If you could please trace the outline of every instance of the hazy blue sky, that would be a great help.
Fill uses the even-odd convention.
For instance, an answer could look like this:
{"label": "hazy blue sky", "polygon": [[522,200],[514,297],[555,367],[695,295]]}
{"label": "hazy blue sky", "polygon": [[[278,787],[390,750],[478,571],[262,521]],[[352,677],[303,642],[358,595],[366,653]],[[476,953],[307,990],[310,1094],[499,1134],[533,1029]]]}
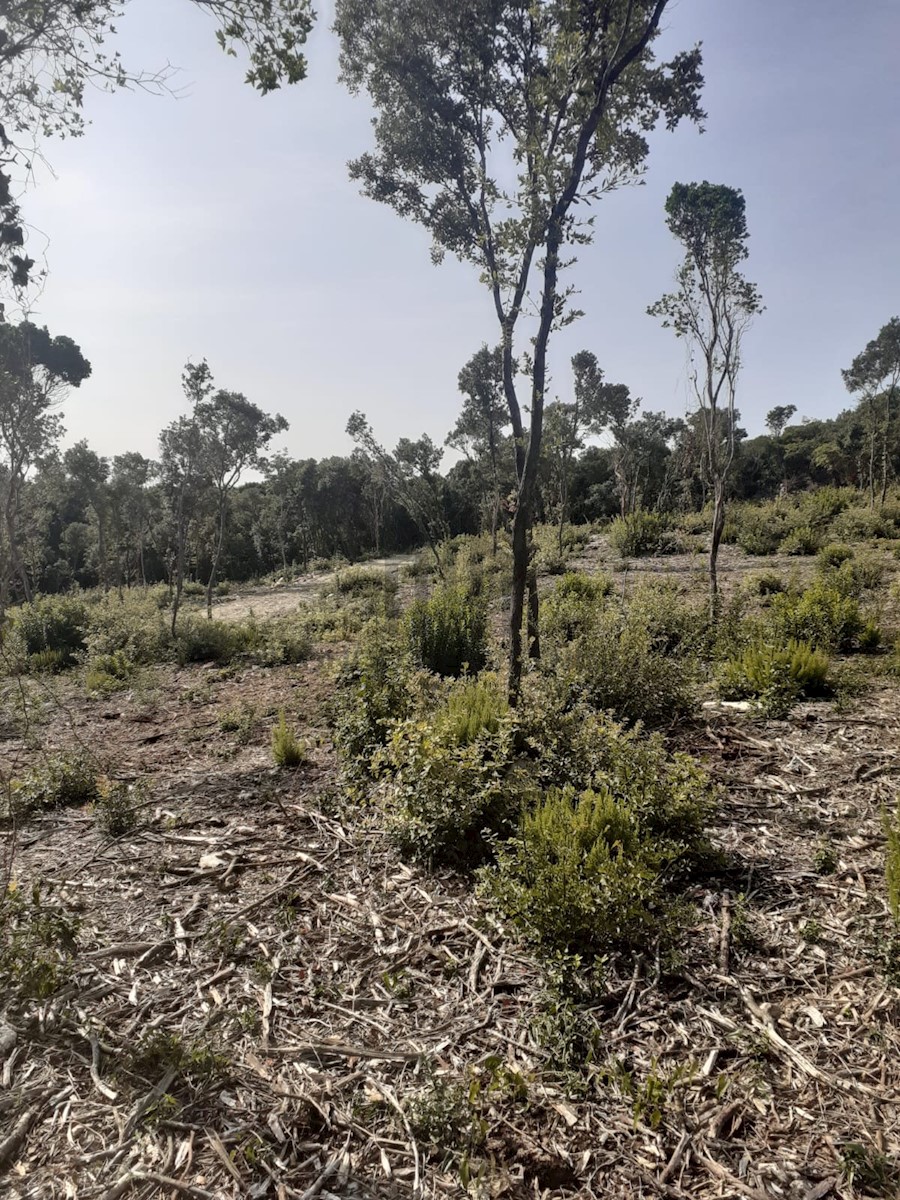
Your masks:
{"label": "hazy blue sky", "polygon": [[[88,99],[92,125],[81,140],[45,146],[57,178],[43,174],[26,201],[27,218],[46,237],[51,274],[37,306],[37,319],[76,338],[93,364],[93,376],[65,406],[70,441],[84,436],[104,455],[135,448],[153,456],[159,429],[185,409],[179,378],[185,359],[207,356],[218,383],[288,417],[287,449],[305,458],[350,450],[344,427],[350,411],[362,407],[385,443],[425,431],[441,442],[458,412],[457,372],[479,344],[497,340],[493,312],[473,270],[451,262],[432,267],[425,233],[359,195],[344,165],[371,141],[367,104],[338,87],[331,3],[318,4],[319,22],[309,45],[310,77],[295,88],[262,99],[242,83],[243,66],[219,52],[209,20],[184,0],[131,0],[119,44],[130,66],[177,65],[181,99],[95,94]],[[761,431],[765,412],[776,403],[795,403],[803,416],[833,415],[848,403],[839,372],[900,307],[900,4],[895,0],[681,0],[668,8],[662,53],[704,41],[706,134],[690,128],[655,138],[646,184],[605,198],[597,208],[597,237],[572,273],[587,315],[552,344],[553,385],[563,395],[569,387],[568,360],[580,348],[595,350],[611,381],[627,383],[649,408],[683,414],[687,396],[683,348],[644,311],[670,284],[679,253],[664,225],[663,204],[672,182],[706,179],[743,188],[752,238],[747,273],[760,285],[767,307],[747,340],[739,406],[750,432]]]}

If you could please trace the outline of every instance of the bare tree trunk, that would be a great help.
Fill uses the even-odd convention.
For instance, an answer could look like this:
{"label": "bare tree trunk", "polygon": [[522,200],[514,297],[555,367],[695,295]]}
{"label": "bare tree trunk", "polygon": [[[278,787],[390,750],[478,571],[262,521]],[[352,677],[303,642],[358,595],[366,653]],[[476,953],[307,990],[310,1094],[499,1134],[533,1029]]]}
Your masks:
{"label": "bare tree trunk", "polygon": [[223,492],[220,498],[219,508],[218,533],[206,591],[207,618],[212,619],[212,595],[215,584],[217,570],[224,541],[226,514],[226,496]]}
{"label": "bare tree trunk", "polygon": [[516,509],[513,521],[512,538],[513,564],[510,621],[509,679],[508,684],[510,704],[514,707],[518,701],[520,691],[523,660],[522,651],[522,631],[528,571],[528,542],[529,518],[524,504],[520,502]]}
{"label": "bare tree trunk", "polygon": [[717,559],[725,522],[725,485],[723,479],[715,479],[714,484],[714,513],[709,558],[710,600],[711,617],[714,621],[718,617],[719,601],[719,595],[717,575]]}
{"label": "bare tree trunk", "polygon": [[178,613],[180,608],[184,579],[184,565],[186,546],[186,532],[184,514],[184,488],[182,484],[179,493],[177,516],[176,535],[177,542],[176,553],[174,595],[172,599],[172,611],[171,632],[173,637],[175,636]]}
{"label": "bare tree trunk", "polygon": [[885,393],[885,411],[882,442],[882,474],[880,500],[880,504],[883,508],[885,503],[888,485],[889,467],[889,432],[891,416],[891,403],[893,389]]}
{"label": "bare tree trunk", "polygon": [[527,577],[528,597],[527,631],[528,639],[528,657],[534,660],[539,660],[541,656],[540,649],[539,622],[539,597],[537,581],[537,573],[534,559],[535,549],[532,541],[529,546],[529,565]]}

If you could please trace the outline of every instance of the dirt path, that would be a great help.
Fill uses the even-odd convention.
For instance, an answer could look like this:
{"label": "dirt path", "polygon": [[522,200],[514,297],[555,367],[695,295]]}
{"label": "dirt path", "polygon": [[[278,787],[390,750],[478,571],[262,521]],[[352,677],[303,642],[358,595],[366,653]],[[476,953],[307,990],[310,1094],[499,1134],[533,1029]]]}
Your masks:
{"label": "dirt path", "polygon": [[[305,574],[287,583],[281,581],[266,587],[247,588],[220,600],[214,608],[216,619],[228,621],[243,620],[252,614],[257,618],[272,618],[294,611],[300,604],[316,599],[323,587],[333,582],[341,571]],[[382,570],[389,574],[396,575],[401,567],[413,561],[416,556],[411,554],[386,557],[368,561],[358,566],[366,570]]]}

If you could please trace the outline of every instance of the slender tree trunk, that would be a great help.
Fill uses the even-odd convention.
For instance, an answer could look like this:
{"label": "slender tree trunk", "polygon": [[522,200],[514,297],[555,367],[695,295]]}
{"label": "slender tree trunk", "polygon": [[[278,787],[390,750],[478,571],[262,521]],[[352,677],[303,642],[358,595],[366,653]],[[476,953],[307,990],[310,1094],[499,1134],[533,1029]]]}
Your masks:
{"label": "slender tree trunk", "polygon": [[875,420],[874,399],[870,397],[869,401],[870,433],[869,474],[869,499],[870,507],[874,509],[875,505],[875,468],[876,446],[876,429]]}
{"label": "slender tree trunk", "polygon": [[889,471],[889,432],[891,416],[891,402],[893,388],[885,394],[885,412],[882,442],[882,474],[880,500],[880,506],[884,506],[887,494]]}
{"label": "slender tree trunk", "polygon": [[226,518],[226,494],[223,492],[220,498],[217,540],[212,561],[206,592],[207,619],[212,619],[212,595],[216,577],[217,569],[224,541]]}
{"label": "slender tree trunk", "polygon": [[710,601],[711,616],[713,620],[717,619],[719,606],[719,595],[717,575],[717,559],[725,522],[725,483],[723,479],[715,479],[714,484],[714,510],[709,559]]}
{"label": "slender tree trunk", "polygon": [[528,589],[528,613],[527,617],[528,657],[534,660],[539,660],[541,656],[540,647],[539,622],[539,598],[535,560],[535,550],[534,543],[530,539],[529,552],[529,563],[527,579]]}
{"label": "slender tree trunk", "polygon": [[5,513],[8,544],[9,542],[9,578],[18,577],[22,585],[25,602],[31,602],[33,594],[27,572],[18,545],[18,490],[14,482],[10,480],[10,489],[8,493]]}
{"label": "slender tree trunk", "polygon": [[513,563],[510,620],[509,689],[509,699],[512,706],[517,704],[520,690],[523,660],[522,651],[522,632],[525,602],[525,595],[528,578],[528,536],[531,521],[521,497],[513,518],[512,539]]}
{"label": "slender tree trunk", "polygon": [[174,594],[172,598],[172,612],[171,631],[173,638],[176,631],[177,619],[181,601],[184,579],[184,569],[186,546],[186,532],[184,514],[184,486],[182,485],[179,491],[179,497],[177,510],[175,579]]}
{"label": "slender tree trunk", "polygon": [[98,509],[95,509],[98,521],[98,546],[100,583],[105,594],[109,589],[107,556],[106,551],[106,529],[105,514]]}

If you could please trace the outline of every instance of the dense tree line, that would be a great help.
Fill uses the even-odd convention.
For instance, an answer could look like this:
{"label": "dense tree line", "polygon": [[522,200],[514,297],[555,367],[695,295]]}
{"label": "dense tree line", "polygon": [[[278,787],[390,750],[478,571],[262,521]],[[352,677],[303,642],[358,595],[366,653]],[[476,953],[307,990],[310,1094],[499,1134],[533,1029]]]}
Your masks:
{"label": "dense tree line", "polygon": [[[161,432],[158,459],[132,451],[104,459],[82,441],[61,451],[62,424],[55,406],[91,372],[77,344],[32,325],[0,324],[0,496],[4,520],[0,536],[1,587],[5,601],[81,586],[114,588],[165,582],[176,597],[185,582],[200,581],[211,595],[216,579],[242,581],[274,574],[288,575],[337,556],[351,561],[437,543],[449,534],[482,533],[510,536],[517,487],[513,438],[503,396],[502,353],[484,345],[459,372],[460,414],[445,442],[460,458],[442,472],[443,450],[426,437],[402,440],[393,451],[381,446],[361,413],[348,426],[358,445],[350,455],[300,460],[267,448],[287,424],[236,393],[216,387],[207,363],[187,364],[183,380],[188,412]],[[584,350],[573,357],[563,396],[548,400],[535,503],[536,519],[557,525],[561,541],[566,522],[597,521],[643,509],[665,512],[695,511],[714,500],[703,411],[683,419],[646,409],[625,384],[608,382],[595,354]],[[890,350],[897,321],[891,321],[844,376],[859,400],[835,419],[797,420],[795,405],[776,406],[768,413],[768,433],[750,439],[733,413],[734,458],[728,478],[728,496],[740,500],[767,499],[825,484],[856,487],[875,506],[900,472],[900,407]]]}

